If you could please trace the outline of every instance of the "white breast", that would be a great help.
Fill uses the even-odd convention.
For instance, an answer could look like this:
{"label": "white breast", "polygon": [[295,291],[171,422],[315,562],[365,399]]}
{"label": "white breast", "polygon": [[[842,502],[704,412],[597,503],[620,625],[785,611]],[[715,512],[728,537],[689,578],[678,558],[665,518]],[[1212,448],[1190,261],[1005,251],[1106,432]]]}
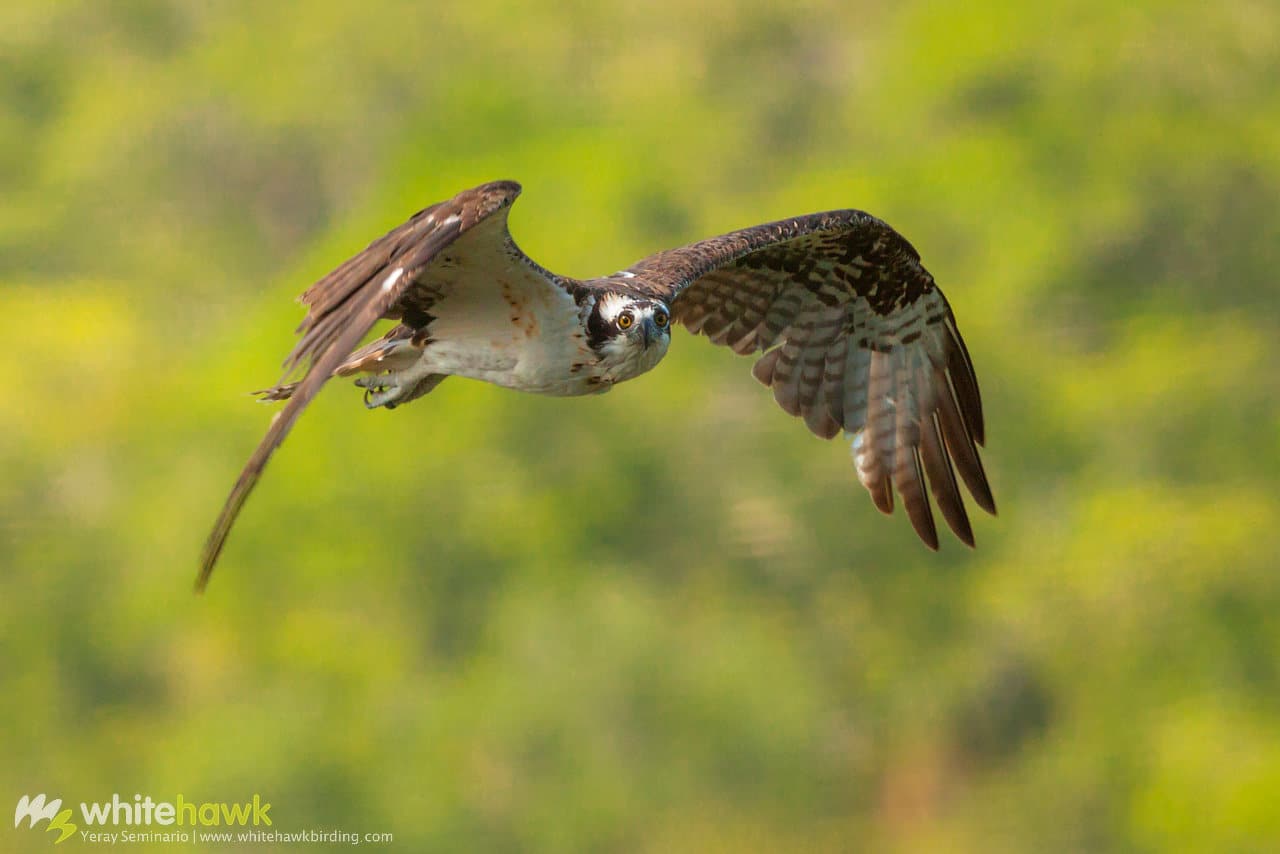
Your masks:
{"label": "white breast", "polygon": [[449,283],[448,295],[431,308],[435,320],[429,325],[430,342],[424,350],[418,370],[472,378],[523,391],[554,395],[582,395],[603,390],[590,369],[595,358],[587,346],[575,302],[569,293],[517,259],[498,255],[488,269],[468,268],[463,281]]}

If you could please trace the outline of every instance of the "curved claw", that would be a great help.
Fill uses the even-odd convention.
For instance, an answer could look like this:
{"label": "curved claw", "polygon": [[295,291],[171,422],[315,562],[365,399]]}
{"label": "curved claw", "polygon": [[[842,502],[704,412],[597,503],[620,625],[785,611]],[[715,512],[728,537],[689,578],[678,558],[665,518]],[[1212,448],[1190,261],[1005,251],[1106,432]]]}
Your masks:
{"label": "curved claw", "polygon": [[[410,371],[402,371],[362,375],[353,382],[356,386],[364,389],[363,401],[366,408],[371,409],[382,407],[393,409],[402,402],[406,395],[416,389],[422,389],[423,376]],[[421,390],[414,394],[415,397],[429,390],[444,377],[440,376],[435,383],[429,384],[425,390]]]}
{"label": "curved claw", "polygon": [[401,384],[393,381],[393,376],[388,374],[361,377],[355,381],[356,385],[364,389],[363,402],[366,408],[371,409],[382,407],[393,408],[397,399],[403,394],[403,388]]}

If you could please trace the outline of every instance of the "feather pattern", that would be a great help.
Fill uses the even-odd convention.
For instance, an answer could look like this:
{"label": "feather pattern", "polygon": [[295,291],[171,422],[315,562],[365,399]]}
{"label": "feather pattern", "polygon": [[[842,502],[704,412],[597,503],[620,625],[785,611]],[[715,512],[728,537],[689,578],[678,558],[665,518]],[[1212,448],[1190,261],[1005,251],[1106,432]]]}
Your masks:
{"label": "feather pattern", "polygon": [[[350,358],[352,352],[379,319],[425,314],[445,293],[440,278],[431,274],[442,265],[456,264],[469,251],[484,257],[503,252],[518,252],[506,231],[505,213],[520,191],[519,184],[501,180],[460,193],[451,200],[428,207],[311,286],[300,298],[309,310],[298,330],[301,337],[285,361],[285,377],[306,364],[303,379],[264,392],[268,399],[288,399],[238,477],[203,549],[196,588],[203,589],[239,513],[273,453],[322,386]],[[473,247],[466,233],[501,211],[498,229],[478,229],[482,239]]]}
{"label": "feather pattern", "polygon": [[[958,484],[962,482],[981,508],[994,513],[995,504],[977,449],[986,438],[978,381],[949,306],[912,246],[884,222],[857,210],[830,211],[748,228],[652,255],[618,274],[584,281],[553,275],[520,252],[507,230],[507,210],[521,190],[517,183],[502,180],[477,187],[420,211],[308,288],[300,299],[308,309],[278,385],[261,393],[266,399],[286,402],[235,482],[204,548],[196,587],[203,590],[233,524],[276,448],[328,378],[359,372],[369,407],[398,405],[427,393],[450,374],[530,392],[559,395],[595,394],[653,368],[667,351],[670,319],[741,355],[758,354],[751,373],[771,391],[778,405],[821,438],[852,433],[855,471],[879,510],[892,512],[895,490],[914,529],[930,548],[939,545],[929,495],[959,539],[972,546],[974,537]],[[378,320],[399,321],[381,338],[360,346]]]}
{"label": "feather pattern", "polygon": [[855,471],[880,511],[892,513],[895,490],[915,531],[931,549],[939,542],[929,499],[931,493],[949,527],[961,541],[973,546],[973,533],[955,478],[956,471],[980,507],[994,514],[995,504],[977,449],[986,436],[978,383],[950,308],[913,246],[886,223],[862,211],[846,210],[816,214],[748,228],[653,255],[625,271],[631,287],[670,303],[675,321],[740,354],[761,353],[752,370],[785,412],[802,419],[813,434],[830,439],[842,429],[854,436]]}

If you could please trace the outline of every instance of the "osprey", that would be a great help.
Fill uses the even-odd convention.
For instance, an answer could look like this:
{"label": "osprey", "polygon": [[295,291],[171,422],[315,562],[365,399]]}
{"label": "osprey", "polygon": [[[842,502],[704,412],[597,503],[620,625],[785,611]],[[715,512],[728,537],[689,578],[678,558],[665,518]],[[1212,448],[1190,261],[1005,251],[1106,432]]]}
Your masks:
{"label": "osprey", "polygon": [[[762,353],[751,371],[783,408],[823,439],[850,433],[856,473],[878,509],[891,514],[895,487],[917,534],[931,550],[939,544],[925,481],[950,529],[968,546],[975,542],[955,476],[956,470],[979,506],[994,514],[996,506],[976,448],[985,441],[978,382],[949,305],[910,243],[884,222],[858,209],[823,212],[751,227],[661,252],[609,277],[579,280],[553,274],[522,253],[508,232],[508,211],[522,187],[496,180],[424,209],[311,286],[300,298],[308,309],[279,385],[258,393],[266,400],[287,400],[232,489],[204,548],[196,589],[204,588],[235,519],[269,459],[309,402],[331,377],[357,374],[366,407],[391,409],[429,393],[448,376],[466,377],[521,391],[564,396],[602,393],[655,367],[667,352],[673,323],[742,354]],[[381,319],[397,322],[383,336],[364,346],[358,345]],[[300,381],[283,382],[306,364]]]}

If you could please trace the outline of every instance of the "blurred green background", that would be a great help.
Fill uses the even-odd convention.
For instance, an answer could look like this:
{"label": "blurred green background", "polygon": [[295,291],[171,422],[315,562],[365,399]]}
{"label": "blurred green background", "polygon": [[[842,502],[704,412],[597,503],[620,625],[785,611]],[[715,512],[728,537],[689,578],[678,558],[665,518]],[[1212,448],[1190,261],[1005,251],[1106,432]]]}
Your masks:
{"label": "blurred green background", "polygon": [[[280,830],[391,831],[402,850],[1262,851],[1280,847],[1280,379],[1280,6],[1270,0],[1110,3],[621,2],[301,3],[22,0],[0,10],[0,461],[0,806],[43,791],[75,803],[113,794],[235,802],[260,792]],[[273,381],[301,314],[293,295],[414,210],[495,177],[523,181],[511,228],[525,251],[553,270],[582,277],[616,270],[657,249],[782,216],[838,207],[866,208],[910,237],[952,301],[982,381],[999,518],[975,517],[979,549],[920,547],[903,515],[881,518],[853,476],[845,442],[822,443],[775,407],[742,359],[678,331],[663,368],[602,398],[548,400],[457,380],[402,411],[366,413],[346,382],[328,388],[284,445],[243,515],[206,597],[190,593],[198,553],[217,509],[271,415],[243,394]],[[51,835],[6,828],[3,850],[48,850]]]}

